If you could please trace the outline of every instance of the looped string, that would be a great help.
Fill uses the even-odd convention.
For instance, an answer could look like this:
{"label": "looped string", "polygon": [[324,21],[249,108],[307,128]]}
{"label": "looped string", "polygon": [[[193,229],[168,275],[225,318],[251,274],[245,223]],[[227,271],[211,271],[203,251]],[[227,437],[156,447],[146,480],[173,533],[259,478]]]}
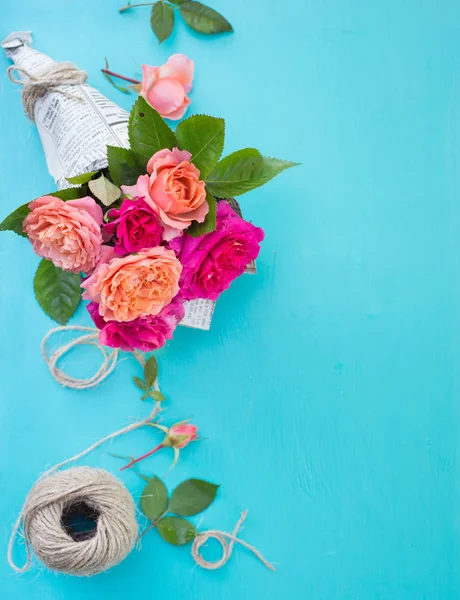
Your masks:
{"label": "looped string", "polygon": [[[98,329],[84,326],[63,326],[54,328],[46,334],[41,343],[42,356],[47,364],[52,375],[58,382],[67,387],[75,389],[87,389],[96,386],[110,375],[115,368],[119,357],[119,349],[109,351],[98,342]],[[101,352],[103,358],[103,362],[97,372],[91,377],[87,379],[81,379],[73,377],[61,370],[57,365],[58,361],[73,348],[80,345],[88,345],[93,346]],[[88,333],[70,341],[48,355],[46,346],[50,337],[57,333],[65,332],[68,331],[79,331]],[[139,361],[140,359],[138,353],[135,353]]]}
{"label": "looped string", "polygon": [[[246,509],[242,514],[233,531],[231,534],[217,530],[209,530],[198,534],[195,538],[192,547],[192,555],[196,563],[203,568],[210,570],[218,569],[225,565],[231,556],[235,542],[239,544],[251,551],[262,563],[266,567],[272,571],[275,571],[275,567],[265,559],[257,549],[243,540],[236,537],[240,528],[247,516]],[[199,552],[202,545],[206,543],[209,539],[214,539],[222,546],[222,555],[220,559],[216,561],[206,561]]]}
{"label": "looped string", "polygon": [[[63,461],[55,465],[42,474],[37,481],[37,483],[64,466],[77,460],[85,456],[97,448],[104,443],[119,436],[135,430],[148,424],[153,421],[161,409],[160,403],[158,401],[148,417],[137,422],[131,424],[121,429],[106,436],[93,444],[86,449],[70,458]],[[30,543],[27,535],[24,536],[25,540],[27,558],[26,562],[22,567],[17,565],[14,561],[13,556],[13,550],[16,538],[24,516],[25,505],[24,505],[13,528],[9,541],[7,556],[9,564],[15,571],[20,572],[26,571],[30,565],[31,559]]]}
{"label": "looped string", "polygon": [[[83,71],[79,70],[76,66],[69,62],[58,62],[51,65],[45,69],[38,75],[33,75],[25,69],[16,65],[11,65],[7,70],[8,77],[12,82],[23,86],[22,99],[26,115],[32,120],[34,120],[34,107],[36,101],[46,95],[50,91],[57,92],[69,98],[75,99],[83,102],[83,98],[65,90],[61,86],[66,85],[73,86],[82,84],[86,82],[88,75]],[[14,71],[21,73],[27,77],[28,81],[24,81],[12,75]]]}

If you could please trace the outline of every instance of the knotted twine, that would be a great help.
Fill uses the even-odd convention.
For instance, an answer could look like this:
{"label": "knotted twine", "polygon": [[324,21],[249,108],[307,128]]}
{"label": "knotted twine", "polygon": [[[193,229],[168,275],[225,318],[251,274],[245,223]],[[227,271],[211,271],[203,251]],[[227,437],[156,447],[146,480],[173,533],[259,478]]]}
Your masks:
{"label": "knotted twine", "polygon": [[[44,96],[50,91],[57,92],[65,96],[80,101],[84,99],[62,88],[62,86],[73,86],[80,85],[86,82],[88,75],[83,71],[79,70],[76,66],[69,62],[56,62],[45,68],[37,75],[33,75],[25,69],[16,65],[11,65],[7,70],[8,76],[12,82],[23,86],[22,95],[22,100],[26,116],[34,121],[34,109],[36,101]],[[15,71],[26,76],[26,82],[13,76],[13,72]]]}
{"label": "knotted twine", "polygon": [[[155,407],[147,418],[127,426],[106,436],[76,455],[57,464],[42,474],[30,491],[12,531],[7,554],[9,565],[17,572],[26,572],[31,565],[31,547],[42,562],[54,570],[80,576],[100,573],[117,564],[126,557],[134,546],[138,528],[135,518],[132,498],[123,484],[116,478],[105,470],[86,467],[72,468],[56,474],[62,467],[83,457],[104,443],[151,423],[160,411],[160,403],[156,403]],[[236,536],[248,513],[244,510],[232,534],[215,529],[197,533],[192,546],[192,556],[197,564],[205,569],[214,570],[225,566],[231,555],[236,542],[251,551],[269,570],[276,570],[256,548]],[[61,518],[66,505],[83,503],[93,508],[98,515],[95,536],[83,541],[74,541],[63,528]],[[222,546],[222,558],[213,562],[205,560],[200,553],[200,547],[210,539],[214,539]],[[22,567],[15,563],[12,555],[17,535],[22,523],[26,548],[27,559]]]}

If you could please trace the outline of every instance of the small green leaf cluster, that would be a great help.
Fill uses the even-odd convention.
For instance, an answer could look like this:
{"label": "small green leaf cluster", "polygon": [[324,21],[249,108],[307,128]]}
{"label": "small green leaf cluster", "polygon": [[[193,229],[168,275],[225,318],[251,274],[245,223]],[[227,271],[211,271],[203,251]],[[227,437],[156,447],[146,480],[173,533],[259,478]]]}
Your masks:
{"label": "small green leaf cluster", "polygon": [[134,384],[143,392],[141,399],[143,401],[150,397],[152,399],[156,402],[161,402],[165,400],[163,394],[154,388],[155,382],[158,376],[158,365],[155,357],[152,355],[145,363],[143,373],[143,379],[137,377],[133,377]]}
{"label": "small green leaf cluster", "polygon": [[[206,34],[214,34],[228,32],[232,32],[233,28],[226,18],[214,9],[196,0],[159,0],[153,3],[150,15],[150,22],[152,29],[160,44],[170,36],[173,30],[175,21],[175,9],[179,10],[186,24],[193,30],[199,33]],[[122,12],[138,6],[144,6],[144,3],[138,4],[129,4],[119,10]]]}
{"label": "small green leaf cluster", "polygon": [[167,542],[173,545],[180,546],[189,543],[196,537],[197,533],[195,526],[184,517],[194,516],[200,513],[210,506],[215,499],[219,485],[200,479],[188,479],[177,486],[169,497],[167,488],[162,480],[156,476],[149,480],[143,491],[140,502],[141,510],[157,529],[162,538]]}

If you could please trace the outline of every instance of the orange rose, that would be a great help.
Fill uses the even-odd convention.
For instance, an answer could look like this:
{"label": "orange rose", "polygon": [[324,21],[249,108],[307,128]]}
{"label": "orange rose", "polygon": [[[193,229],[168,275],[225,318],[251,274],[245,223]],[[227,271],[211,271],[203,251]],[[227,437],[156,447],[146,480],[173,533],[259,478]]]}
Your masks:
{"label": "orange rose", "polygon": [[107,321],[129,322],[139,317],[159,314],[164,307],[169,304],[179,291],[178,283],[182,269],[182,265],[175,256],[174,252],[163,247],[156,247],[122,258],[116,258],[105,264],[100,264],[93,273],[82,285],[85,290],[83,298],[99,303],[99,314]]}
{"label": "orange rose", "polygon": [[126,193],[143,197],[145,201],[158,215],[165,227],[164,239],[168,240],[178,235],[180,231],[189,227],[193,221],[203,222],[209,209],[206,197],[205,182],[200,180],[200,171],[190,162],[191,156],[190,152],[173,148],[173,150],[163,149],[154,154],[150,159],[147,165],[147,171],[150,175],[143,175],[139,177],[135,186],[123,188]]}

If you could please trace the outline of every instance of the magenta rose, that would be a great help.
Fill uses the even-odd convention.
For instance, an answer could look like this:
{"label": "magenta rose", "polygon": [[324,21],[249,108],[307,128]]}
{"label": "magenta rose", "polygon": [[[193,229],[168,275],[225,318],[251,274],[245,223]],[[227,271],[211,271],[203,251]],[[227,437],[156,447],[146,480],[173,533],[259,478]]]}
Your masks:
{"label": "magenta rose", "polygon": [[230,286],[230,283],[244,272],[248,264],[258,256],[260,249],[260,243],[264,237],[263,229],[254,226],[237,215],[227,202],[219,201],[217,205],[216,231],[195,238],[185,233],[185,234],[170,241],[169,245],[176,253],[183,266],[180,282],[181,292],[185,300],[200,298],[216,300],[221,293]]}
{"label": "magenta rose", "polygon": [[87,306],[88,312],[99,330],[99,341],[103,345],[128,351],[139,350],[143,352],[150,352],[163,346],[167,340],[172,338],[174,330],[183,317],[185,312],[182,299],[177,295],[158,315],[138,318],[128,322],[106,321],[100,316],[98,303],[90,302]]}
{"label": "magenta rose", "polygon": [[117,254],[122,255],[133,253],[159,245],[162,239],[163,229],[158,217],[155,213],[142,198],[134,198],[133,200],[125,199],[120,208],[109,211],[110,222],[103,226],[104,232],[111,235],[115,233],[115,245],[114,249]]}

